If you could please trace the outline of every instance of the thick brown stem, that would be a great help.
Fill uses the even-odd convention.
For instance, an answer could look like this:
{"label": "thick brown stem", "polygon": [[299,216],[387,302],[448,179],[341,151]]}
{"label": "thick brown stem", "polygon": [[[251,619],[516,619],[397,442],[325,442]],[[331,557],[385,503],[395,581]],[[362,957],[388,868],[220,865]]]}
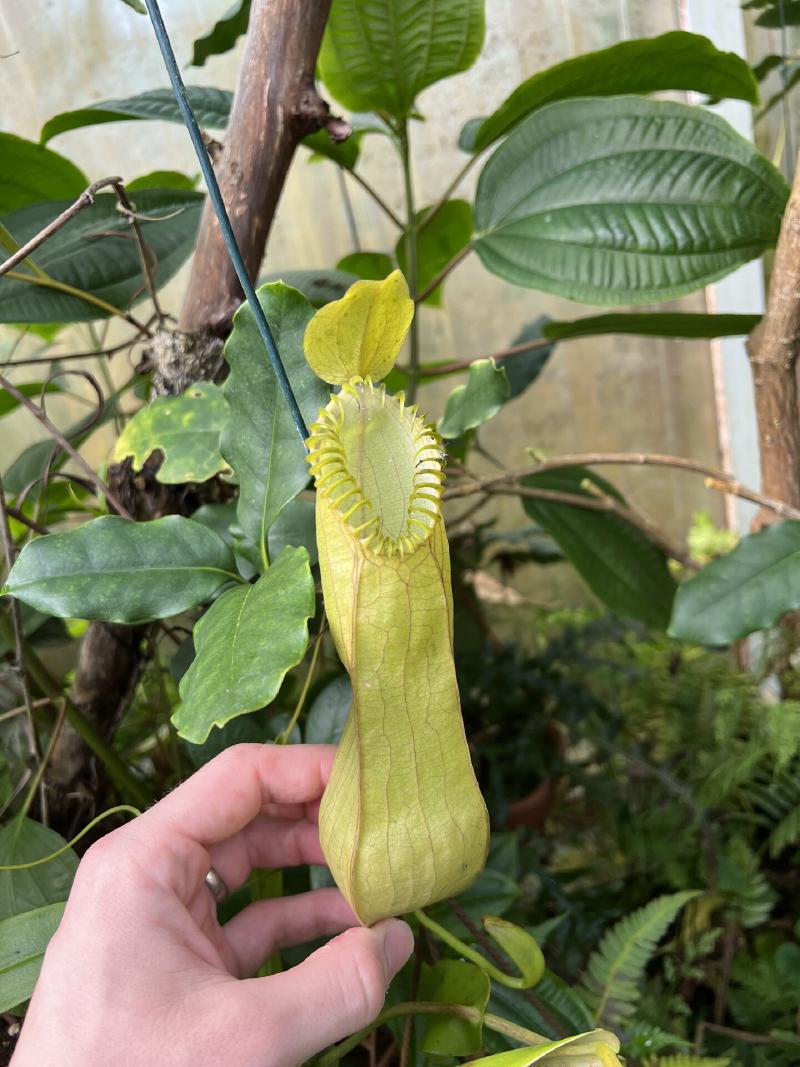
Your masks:
{"label": "thick brown stem", "polygon": [[[218,173],[221,190],[251,279],[257,277],[267,238],[292,157],[301,138],[326,124],[329,114],[328,106],[317,94],[314,82],[315,64],[331,0],[253,0],[249,30],[237,88]],[[208,330],[220,334],[225,333],[242,294],[211,207],[207,205],[202,221],[188,289],[181,314],[180,328],[187,333]]]}
{"label": "thick brown stem", "polygon": [[[272,220],[294,151],[301,138],[325,125],[329,110],[314,89],[314,69],[331,0],[254,0],[241,72],[227,131],[219,176],[222,192],[250,275],[254,278],[259,270]],[[242,295],[211,210],[205,210],[178,333],[159,330],[147,354],[153,365],[153,384],[155,393],[181,393],[191,382],[214,377],[221,365],[221,335],[225,333]],[[84,637],[72,697],[102,738],[110,739],[130,701],[142,666],[142,629],[92,623]],[[109,468],[109,484],[137,519],[150,519],[164,513],[187,512],[199,503],[191,488],[162,487],[148,468],[133,477],[128,462]],[[67,799],[92,791],[93,763],[88,749],[71,728],[64,728],[49,776],[61,802],[56,824],[63,827],[77,816]]]}
{"label": "thick brown stem", "polygon": [[[747,346],[753,376],[760,449],[762,493],[800,507],[800,417],[798,411],[798,387],[795,373],[800,342],[800,169],[798,169],[790,198],[784,216],[775,256],[766,314],[749,338]],[[754,524],[759,527],[776,520],[775,514],[763,509]]]}

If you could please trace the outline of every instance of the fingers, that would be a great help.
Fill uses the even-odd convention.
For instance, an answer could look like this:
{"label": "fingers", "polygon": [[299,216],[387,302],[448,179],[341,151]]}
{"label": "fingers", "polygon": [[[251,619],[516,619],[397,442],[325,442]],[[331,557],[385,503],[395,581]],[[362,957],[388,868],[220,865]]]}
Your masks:
{"label": "fingers", "polygon": [[226,750],[201,769],[141,817],[142,828],[152,832],[180,834],[205,846],[225,840],[243,828],[272,804],[311,804],[321,797],[335,753],[335,747],[322,745],[294,745],[288,746],[240,744]]}
{"label": "fingers", "polygon": [[269,1040],[279,1062],[300,1062],[365,1026],[377,1016],[383,1005],[388,984],[410,956],[413,948],[413,936],[407,924],[399,920],[387,920],[369,929],[360,927],[348,930],[311,955],[302,963],[283,974],[239,983],[236,995],[247,1000],[237,1003],[237,1013],[243,1013],[261,1041]]}
{"label": "fingers", "polygon": [[256,868],[290,867],[302,864],[324,864],[325,860],[321,849],[318,826],[303,819],[281,819],[258,815],[251,823],[228,839],[210,848],[210,863],[223,879],[229,890],[233,890],[244,884],[252,870]]}
{"label": "fingers", "polygon": [[338,889],[327,888],[293,896],[256,902],[241,911],[223,927],[223,932],[238,963],[240,976],[248,976],[254,974],[273,950],[303,943],[322,936],[332,935],[359,923]]}

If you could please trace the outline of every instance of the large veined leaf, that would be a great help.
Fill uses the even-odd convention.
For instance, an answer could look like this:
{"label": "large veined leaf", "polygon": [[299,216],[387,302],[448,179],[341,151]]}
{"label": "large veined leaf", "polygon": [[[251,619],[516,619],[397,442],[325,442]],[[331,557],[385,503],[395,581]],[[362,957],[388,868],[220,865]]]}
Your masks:
{"label": "large veined leaf", "polygon": [[[637,618],[652,626],[665,629],[669,619],[676,588],[663,553],[637,528],[617,514],[526,497],[521,501],[528,515],[553,537],[594,594],[615,613],[625,617]],[[525,479],[524,484],[533,488],[589,496],[599,493],[624,503],[623,498],[609,482],[587,469],[576,467],[537,474]]]}
{"label": "large veined leaf", "polygon": [[[101,101],[82,108],[61,113],[48,120],[42,128],[40,139],[43,144],[58,134],[74,129],[111,122],[145,120],[158,120],[182,124],[183,119],[172,88],[160,88],[124,98]],[[200,125],[218,129],[226,127],[234,94],[229,91],[207,86],[187,86],[187,96]]]}
{"label": "large veined leaf", "polygon": [[[299,437],[267,357],[250,308],[244,303],[234,315],[233,329],[224,351],[231,370],[223,390],[231,410],[220,441],[222,454],[233,469],[240,487],[238,510],[239,523],[246,537],[263,552],[269,528],[285,505],[309,482],[304,444]],[[303,335],[315,311],[301,293],[277,281],[258,290],[259,299],[269,322],[290,381],[306,422],[312,422],[329,395],[325,386],[308,367],[303,350]]]}
{"label": "large veined leaf", "polygon": [[376,111],[404,117],[412,111],[416,95],[427,86],[469,68],[480,53],[484,34],[484,0],[334,0],[322,44],[319,60],[321,77],[330,93],[342,104],[354,111]]}
{"label": "large veined leaf", "polygon": [[[66,900],[78,865],[77,855],[70,849],[47,863],[16,871],[0,871],[0,920],[50,904]],[[17,817],[0,829],[0,865],[14,865],[34,861],[59,850],[66,842],[58,833],[29,818],[21,819]]]}
{"label": "large veined leaf", "polygon": [[175,615],[210,598],[219,587],[238,578],[229,548],[210,528],[179,516],[169,516],[149,522],[134,523],[117,516],[105,516],[86,523],[72,531],[47,535],[26,543],[1,591],[55,617],[92,619],[132,624]]}
{"label": "large veined leaf", "polygon": [[0,215],[43,201],[76,199],[89,185],[89,181],[79,168],[60,155],[40,145],[8,133],[0,133],[0,157],[2,164],[0,171]]}
{"label": "large veined leaf", "polygon": [[[423,293],[448,263],[469,244],[473,227],[471,206],[464,200],[449,200],[436,213],[429,225],[423,227],[416,232],[417,274],[417,293]],[[406,255],[407,245],[405,236],[401,236],[396,245],[396,259],[402,271],[408,276]],[[423,301],[426,305],[438,307],[442,306],[442,286],[441,284]],[[426,208],[418,212],[418,219],[422,219],[432,209]]]}
{"label": "large veined leaf", "polygon": [[571,321],[549,321],[543,327],[543,335],[554,340],[612,334],[685,338],[690,339],[698,338],[707,339],[726,336],[747,336],[761,320],[760,314],[718,314],[683,312],[650,312],[646,313],[611,313],[585,317]]}
{"label": "large veined leaf", "polygon": [[756,80],[748,63],[733,53],[719,51],[708,38],[684,31],[672,31],[656,37],[624,41],[608,48],[571,58],[536,74],[518,86],[496,111],[474,128],[471,149],[479,152],[504,135],[525,117],[548,103],[568,98],[596,96],[601,97],[635,93],[646,94],[661,90],[696,90],[717,98],[733,98],[758,103],[758,90]]}
{"label": "large veined leaf", "polygon": [[160,396],[135,414],[126,425],[115,446],[113,456],[114,462],[119,462],[132,455],[134,471],[140,469],[154,450],[162,450],[165,459],[156,474],[156,480],[166,484],[179,484],[205,481],[228,468],[219,451],[220,435],[229,411],[221,389],[207,381],[192,384],[180,397]]}
{"label": "large veined leaf", "polygon": [[195,658],[180,682],[181,704],[172,719],[180,735],[194,744],[203,744],[214,726],[222,726],[233,718],[265,706],[274,698],[287,671],[302,660],[308,641],[308,620],[315,612],[314,584],[305,548],[287,548],[255,583],[230,590],[220,597],[194,627]]}
{"label": "large veined leaf", "polygon": [[[423,964],[418,996],[421,1001],[465,1005],[483,1014],[489,999],[491,984],[488,975],[476,965],[462,960],[443,959],[432,965]],[[482,1048],[482,1022],[474,1022],[443,1015],[429,1017],[425,1022],[421,1048],[424,1053],[435,1056],[472,1056]]]}
{"label": "large veined leaf", "polygon": [[616,923],[604,936],[598,948],[590,958],[583,984],[594,1011],[595,1021],[614,1025],[631,1014],[641,995],[644,972],[659,942],[684,905],[697,894],[693,890],[659,897]]}
{"label": "large veined leaf", "polygon": [[628,96],[609,99],[578,99],[552,104],[524,120],[497,149],[481,172],[476,195],[474,247],[487,269],[512,283],[595,304],[638,304],[674,298],[712,282],[761,253],[776,240],[788,190],[781,174],[721,118],[697,107]]}
{"label": "large veined leaf", "polygon": [[472,1060],[476,1067],[532,1067],[535,1063],[552,1067],[610,1067],[620,1063],[616,1055],[620,1047],[619,1039],[609,1031],[598,1029],[538,1045],[519,1048]]}
{"label": "large veined leaf", "polygon": [[712,645],[727,645],[755,631],[770,626],[785,613],[800,608],[800,521],[789,521],[774,524],[757,533],[743,538],[731,552],[713,561],[678,589],[669,630],[672,636],[697,643]]}
{"label": "large veined leaf", "polygon": [[[100,193],[95,201],[36,251],[33,259],[53,280],[88,292],[123,310],[147,296],[138,250],[128,222],[117,210],[116,196]],[[157,286],[163,286],[173,275],[192,251],[203,199],[202,194],[190,191],[149,189],[137,191],[133,200],[141,225],[142,235],[156,262],[155,277]],[[6,277],[0,278],[0,323],[84,321],[106,317],[108,312],[81,298],[47,286]],[[30,239],[67,207],[67,202],[49,202],[22,209],[1,219],[19,245]]]}
{"label": "large veined leaf", "polygon": [[226,11],[207,34],[195,40],[193,44],[192,66],[202,67],[208,57],[228,53],[236,44],[238,38],[247,32],[251,5],[251,0],[237,0],[234,4]]}
{"label": "large veined leaf", "polygon": [[0,1012],[7,1012],[28,1000],[32,994],[41,966],[45,950],[59,923],[65,907],[65,902],[58,902],[18,914],[0,921]]}
{"label": "large veined leaf", "polygon": [[493,359],[481,359],[470,364],[466,383],[455,388],[448,398],[444,413],[437,426],[441,435],[446,438],[456,438],[494,417],[509,398],[509,384],[504,369],[498,366]]}

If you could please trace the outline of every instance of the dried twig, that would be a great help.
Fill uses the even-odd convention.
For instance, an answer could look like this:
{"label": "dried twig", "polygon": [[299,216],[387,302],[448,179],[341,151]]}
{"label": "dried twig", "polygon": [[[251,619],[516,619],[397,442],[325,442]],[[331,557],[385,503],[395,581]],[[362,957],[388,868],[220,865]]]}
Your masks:
{"label": "dried twig", "polygon": [[610,453],[581,453],[546,459],[524,468],[482,478],[473,478],[469,486],[457,485],[447,490],[445,496],[449,498],[459,497],[484,489],[490,489],[495,485],[517,480],[543,472],[579,466],[623,465],[656,466],[683,470],[705,476],[707,487],[748,500],[772,511],[784,519],[800,519],[800,510],[789,503],[766,496],[742,485],[730,474],[692,459],[657,453]]}
{"label": "dried twig", "polygon": [[87,478],[118,514],[128,519],[133,518],[114,492],[103,481],[57,427],[51,421],[42,406],[36,404],[0,374],[0,387],[8,392],[33,414],[60,446],[81,469]]}

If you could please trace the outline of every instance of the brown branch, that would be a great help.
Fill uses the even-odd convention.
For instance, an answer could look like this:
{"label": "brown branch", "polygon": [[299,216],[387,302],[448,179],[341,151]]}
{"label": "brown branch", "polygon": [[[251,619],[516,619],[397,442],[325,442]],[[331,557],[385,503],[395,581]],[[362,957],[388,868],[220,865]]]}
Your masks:
{"label": "brown branch", "polygon": [[548,471],[578,466],[621,465],[652,466],[671,468],[705,476],[707,487],[753,502],[785,519],[800,520],[800,508],[781,500],[770,497],[742,485],[730,474],[692,459],[657,453],[610,453],[580,453],[543,460],[528,467],[482,478],[473,478],[471,487],[456,486],[445,491],[445,497],[453,498],[466,495],[484,488]]}
{"label": "brown branch", "polygon": [[[34,718],[34,706],[27,675],[24,647],[24,631],[19,602],[15,597],[10,597],[10,606],[16,663],[26,715],[28,748],[34,766],[40,762],[40,756]],[[2,541],[7,574],[9,575],[16,559],[16,548],[11,535],[3,481],[0,475],[0,537]],[[41,796],[42,809],[44,813],[44,792],[42,787]]]}
{"label": "brown branch", "polygon": [[[800,508],[800,423],[796,374],[798,350],[800,343],[800,166],[795,171],[794,185],[785,211],[776,250],[765,314],[746,342],[752,372],[759,437],[762,490],[765,495],[784,501],[793,507]],[[755,521],[758,526],[774,521],[766,508]]]}
{"label": "brown branch", "polygon": [[15,360],[9,361],[3,364],[3,368],[14,367],[43,365],[55,362],[63,362],[102,357],[110,357],[117,353],[133,346],[139,340],[138,335],[126,341],[106,349],[98,349],[80,352],[66,353],[61,355],[57,354],[44,357]]}
{"label": "brown branch", "polygon": [[61,214],[15,252],[0,265],[0,277],[25,260],[28,256],[62,228],[86,207],[94,203],[94,199],[97,192],[106,187],[119,185],[123,181],[119,176],[103,178],[93,183],[66,209]]}
{"label": "brown branch", "polygon": [[43,408],[33,402],[4,377],[0,374],[0,387],[7,391],[37,419],[60,446],[81,469],[87,478],[115,511],[124,518],[132,519],[132,516],[113,491],[104,482],[49,418]]}
{"label": "brown branch", "polygon": [[[540,338],[514,345],[505,349],[436,367],[421,366],[420,371],[422,379],[452,374],[464,370],[468,370],[472,364],[481,360],[492,359],[500,361],[529,352],[552,347],[556,342],[545,338]],[[397,369],[404,373],[408,374],[410,369],[406,366],[399,366]]]}
{"label": "brown branch", "polygon": [[[253,0],[243,59],[219,168],[219,185],[251,279],[257,276],[277,204],[294,152],[303,137],[322,128],[329,119],[329,108],[316,92],[314,76],[316,60],[331,0]],[[180,320],[180,329],[187,332],[209,331],[224,335],[243,294],[227,254],[210,204],[204,210],[190,278]]]}
{"label": "brown branch", "polygon": [[[127,195],[122,182],[118,180],[113,183],[113,189],[117,197],[119,210],[128,220],[134,233],[146,288],[150,299],[153,304],[159,325],[164,322],[165,316],[159,302],[153,269],[158,267],[155,254],[146,244],[141,230],[140,219]],[[152,257],[152,264],[149,257]]]}
{"label": "brown branch", "polygon": [[449,275],[466,257],[472,250],[472,246],[468,243],[464,248],[459,251],[432,280],[414,299],[415,304],[419,304],[429,297]]}

